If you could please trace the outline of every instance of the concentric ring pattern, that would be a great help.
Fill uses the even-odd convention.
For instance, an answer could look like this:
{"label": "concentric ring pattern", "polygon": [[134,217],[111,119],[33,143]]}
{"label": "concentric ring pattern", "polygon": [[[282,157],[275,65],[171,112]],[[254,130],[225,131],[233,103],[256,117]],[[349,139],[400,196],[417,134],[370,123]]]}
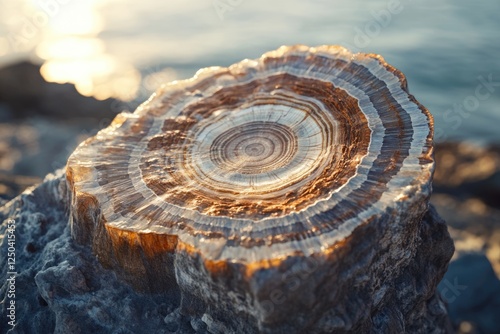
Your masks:
{"label": "concentric ring pattern", "polygon": [[[432,174],[432,119],[427,110],[407,93],[405,77],[378,56],[369,54],[354,54],[338,46],[307,47],[293,46],[267,53],[257,60],[246,60],[226,68],[215,67],[199,71],[193,79],[166,84],[133,114],[120,114],[112,125],[78,147],[68,161],[68,180],[74,195],[94,199],[106,227],[126,231],[172,235],[210,260],[258,261],[288,255],[298,251],[308,255],[329,247],[350,234],[356,227],[393,207],[395,201],[402,201],[413,192],[427,190]],[[75,210],[81,210],[82,201],[74,200]]]}

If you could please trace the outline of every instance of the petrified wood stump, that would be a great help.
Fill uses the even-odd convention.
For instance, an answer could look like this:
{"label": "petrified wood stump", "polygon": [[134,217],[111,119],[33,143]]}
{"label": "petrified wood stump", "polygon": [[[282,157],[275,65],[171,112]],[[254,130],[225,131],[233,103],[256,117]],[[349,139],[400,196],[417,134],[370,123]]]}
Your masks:
{"label": "petrified wood stump", "polygon": [[179,298],[179,314],[201,319],[209,332],[268,333],[374,331],[402,333],[406,330],[446,332],[446,313],[435,291],[453,251],[453,246],[443,223],[433,213],[422,219],[427,211],[434,165],[432,146],[433,120],[429,112],[408,93],[405,77],[376,54],[353,54],[339,46],[308,47],[295,45],[267,53],[257,60],[245,60],[227,68],[213,67],[199,71],[193,79],[166,84],[132,114],[121,113],[109,127],[79,146],[67,163],[67,180],[72,192],[72,236],[80,243],[90,245],[102,264],[113,269],[140,291],[165,292],[171,299]]}

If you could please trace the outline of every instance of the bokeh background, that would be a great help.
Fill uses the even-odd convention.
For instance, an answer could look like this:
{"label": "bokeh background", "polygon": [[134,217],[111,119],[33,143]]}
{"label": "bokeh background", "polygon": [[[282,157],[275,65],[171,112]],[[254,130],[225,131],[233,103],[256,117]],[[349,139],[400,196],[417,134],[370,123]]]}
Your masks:
{"label": "bokeh background", "polygon": [[117,112],[132,111],[162,83],[191,77],[200,68],[210,66],[226,66],[245,58],[256,58],[265,52],[286,44],[340,44],[354,51],[378,53],[407,76],[410,92],[434,114],[437,167],[433,202],[448,223],[458,251],[448,273],[440,286],[457,329],[464,333],[499,333],[500,291],[500,104],[500,2],[496,0],[475,2],[462,0],[404,0],[336,1],[191,0],[187,1],[131,0],[0,0],[0,204],[7,201],[28,187],[40,182],[44,175],[64,166],[67,158],[79,142],[106,126]]}
{"label": "bokeh background", "polygon": [[436,115],[436,129],[440,139],[469,139],[482,142],[499,141],[500,102],[499,85],[493,87],[497,92],[484,90],[482,99],[475,100],[476,87],[491,76],[496,83],[500,82],[500,19],[500,2],[493,0],[477,2],[459,0],[432,1],[428,0],[328,1],[324,0],[302,1],[194,0],[184,1],[81,0],[1,0],[0,53],[2,66],[26,57],[42,64],[41,73],[46,81],[62,83],[74,83],[79,93],[101,99],[109,97],[140,101],[161,82],[191,77],[202,66],[225,66],[244,58],[254,58],[283,44],[341,44],[353,50],[379,53],[408,76],[411,92]]}

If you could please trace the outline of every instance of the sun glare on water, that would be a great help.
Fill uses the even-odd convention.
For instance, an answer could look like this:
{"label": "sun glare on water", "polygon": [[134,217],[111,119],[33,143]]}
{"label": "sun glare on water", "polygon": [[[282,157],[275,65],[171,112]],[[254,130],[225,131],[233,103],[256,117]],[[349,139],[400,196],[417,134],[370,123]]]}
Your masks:
{"label": "sun glare on water", "polygon": [[114,97],[126,100],[134,97],[141,79],[140,73],[131,65],[117,59],[110,55],[105,53],[102,41],[95,38],[66,37],[55,40],[51,40],[40,45],[37,49],[37,55],[46,60],[41,69],[41,73],[47,81],[62,83],[73,83],[78,91],[83,95],[96,97],[98,99],[105,99],[109,97]]}
{"label": "sun glare on water", "polygon": [[[135,97],[141,82],[141,74],[133,65],[119,59],[108,52],[102,40],[97,37],[103,26],[103,22],[98,10],[98,5],[103,3],[96,1],[70,1],[65,4],[61,4],[50,16],[47,24],[43,30],[41,40],[36,49],[36,53],[44,62],[41,68],[41,73],[45,80],[52,82],[74,84],[79,93],[86,96],[93,96],[98,99],[116,98],[127,101]],[[32,6],[37,10],[43,10],[43,8],[37,8],[39,2],[32,0]]]}

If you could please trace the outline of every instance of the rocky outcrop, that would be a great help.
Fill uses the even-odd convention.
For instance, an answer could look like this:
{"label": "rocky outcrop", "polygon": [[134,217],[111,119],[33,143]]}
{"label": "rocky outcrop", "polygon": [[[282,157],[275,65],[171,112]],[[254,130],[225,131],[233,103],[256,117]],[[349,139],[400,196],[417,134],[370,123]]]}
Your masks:
{"label": "rocky outcrop", "polygon": [[122,110],[117,110],[118,103],[112,99],[102,101],[80,95],[73,84],[64,84],[50,83],[45,81],[40,73],[40,66],[29,62],[21,62],[0,68],[0,105],[4,104],[9,106],[11,110],[9,117],[14,118],[38,117],[42,116],[56,119],[93,118],[101,119],[113,117]]}
{"label": "rocky outcrop", "polygon": [[[206,333],[212,324],[208,317],[197,317],[184,312],[178,295],[166,294],[147,294],[139,293],[119,279],[113,271],[104,269],[88,248],[77,244],[70,238],[66,182],[62,170],[56,175],[49,175],[40,186],[23,194],[0,208],[0,234],[4,237],[1,242],[2,255],[7,247],[6,231],[9,219],[15,221],[16,249],[16,277],[15,281],[16,325],[13,331],[6,321],[0,322],[0,331],[4,333],[86,333],[90,332],[117,333]],[[333,318],[327,322],[318,322],[313,332],[325,332],[328,327],[334,332],[425,333],[443,333],[449,329],[446,311],[441,298],[435,289],[446,268],[447,263],[453,251],[453,246],[443,222],[431,207],[420,223],[416,224],[418,241],[415,245],[416,251],[405,266],[395,273],[385,266],[379,268],[387,278],[379,287],[374,296],[367,289],[353,294],[353,285],[367,282],[370,278],[363,275],[365,263],[361,262],[348,273],[336,273],[328,284],[344,294],[343,304],[335,306],[351,317]],[[308,266],[298,266],[293,275],[284,278],[288,288],[284,293],[308,295],[307,284],[315,279],[314,263],[309,261]],[[6,320],[9,313],[7,306],[10,300],[7,296],[7,259],[3,256],[0,260],[1,276],[1,318]],[[370,259],[370,250],[366,248],[364,259]],[[276,293],[271,300],[278,301],[283,297]],[[342,289],[337,288],[338,281],[343,282]],[[355,323],[355,316],[364,319]],[[210,332],[218,332],[212,327]],[[378,259],[373,257],[374,265]],[[364,235],[372,237],[376,234]]]}
{"label": "rocky outcrop", "polygon": [[[65,180],[60,174],[4,206],[4,246],[10,247],[20,225],[22,232],[15,242],[29,253],[43,252],[31,259],[20,254],[19,281],[26,286],[31,281],[31,292],[45,312],[45,330],[78,332],[82,330],[107,331],[114,324],[132,332],[225,333],[313,333],[402,332],[445,333],[450,331],[445,307],[435,291],[454,249],[444,223],[428,205],[434,166],[432,142],[433,119],[429,112],[408,93],[404,76],[377,55],[352,53],[339,46],[306,47],[293,45],[270,52],[255,61],[244,61],[227,68],[212,68],[199,71],[195,78],[164,86],[133,114],[121,113],[110,126],[80,145],[68,160]],[[127,293],[126,308],[113,304]],[[24,308],[19,307],[19,319],[25,319]],[[23,239],[40,234],[24,246]],[[14,283],[6,283],[4,290],[10,291]],[[24,323],[26,330],[38,329]]]}
{"label": "rocky outcrop", "polygon": [[61,84],[46,82],[40,73],[40,66],[26,61],[0,67],[0,199],[12,199],[29,186],[40,183],[41,179],[48,173],[65,166],[67,158],[80,141],[107,126],[118,112],[122,111],[119,101],[111,99],[100,101],[92,97],[87,97],[80,95],[72,84]]}
{"label": "rocky outcrop", "polygon": [[[158,295],[142,295],[135,292],[128,286],[116,278],[114,273],[102,268],[89,249],[77,245],[72,241],[69,231],[67,198],[65,194],[66,184],[62,171],[55,175],[49,175],[40,186],[21,195],[0,208],[0,220],[2,224],[0,228],[2,256],[0,260],[1,276],[1,284],[0,294],[2,298],[0,332],[5,333],[121,333],[170,333],[164,319],[175,307],[177,301]],[[6,253],[8,247],[7,228],[10,221],[14,221],[15,229],[15,298],[9,298],[6,293],[9,286],[6,281],[8,271]],[[14,329],[8,324],[10,311],[7,309],[11,299],[15,301],[15,325]],[[178,328],[190,328],[188,320],[178,322]],[[191,330],[185,333],[195,333]]]}

